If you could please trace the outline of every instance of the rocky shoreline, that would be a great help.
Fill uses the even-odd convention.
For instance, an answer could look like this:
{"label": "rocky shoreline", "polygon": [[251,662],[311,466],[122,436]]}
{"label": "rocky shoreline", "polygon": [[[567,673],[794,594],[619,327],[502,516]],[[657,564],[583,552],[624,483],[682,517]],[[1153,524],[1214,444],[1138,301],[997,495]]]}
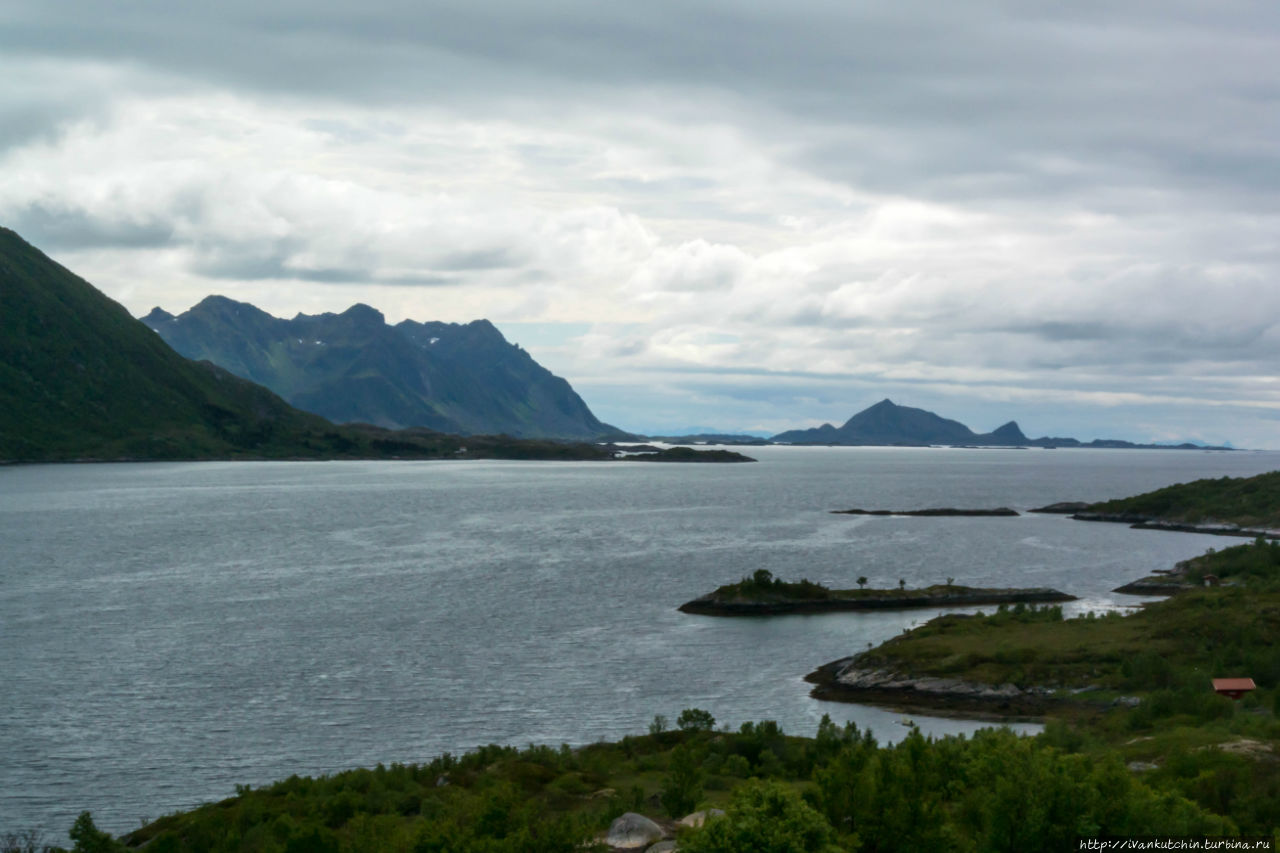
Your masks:
{"label": "rocky shoreline", "polygon": [[986,714],[1003,719],[1020,716],[1040,716],[1051,706],[1065,701],[1052,697],[1054,691],[1045,687],[1020,688],[1012,684],[993,685],[953,678],[909,675],[878,667],[859,665],[860,655],[831,661],[805,676],[805,680],[814,685],[810,695],[825,700],[928,709],[937,712],[962,712],[967,715]]}
{"label": "rocky shoreline", "polygon": [[1199,588],[1198,585],[1188,580],[1188,573],[1191,568],[1190,561],[1181,561],[1170,570],[1158,570],[1153,574],[1125,584],[1114,589],[1113,592],[1137,595],[1168,596]]}
{"label": "rocky shoreline", "polygon": [[831,514],[841,514],[883,516],[945,517],[1019,517],[1019,512],[1007,507],[1001,507],[993,509],[973,509],[935,508],[916,510],[867,510],[863,509],[831,510]]}
{"label": "rocky shoreline", "polygon": [[1100,522],[1121,523],[1127,524],[1134,529],[1186,532],[1257,539],[1280,540],[1280,530],[1268,528],[1249,528],[1226,522],[1191,523],[1170,521],[1137,514],[1123,513],[1077,512],[1071,515],[1073,520]]}
{"label": "rocky shoreline", "polygon": [[[952,591],[927,594],[885,591],[875,595],[868,594],[858,595],[863,590],[833,591],[833,597],[826,598],[753,600],[747,599],[725,599],[711,593],[680,605],[679,611],[692,614],[723,616],[747,616],[818,613],[865,610],[900,609],[928,607],[957,607],[995,604],[1071,602],[1077,597],[1049,588],[1000,589],[958,587]],[[841,597],[842,591],[857,597]]]}
{"label": "rocky shoreline", "polygon": [[1137,513],[1111,513],[1091,511],[1089,507],[1094,505],[1081,502],[1060,502],[1043,507],[1027,510],[1032,513],[1069,515],[1073,520],[1127,524],[1134,529],[1186,532],[1257,539],[1280,540],[1280,530],[1271,528],[1243,527],[1235,523],[1210,521],[1195,523],[1173,521]]}

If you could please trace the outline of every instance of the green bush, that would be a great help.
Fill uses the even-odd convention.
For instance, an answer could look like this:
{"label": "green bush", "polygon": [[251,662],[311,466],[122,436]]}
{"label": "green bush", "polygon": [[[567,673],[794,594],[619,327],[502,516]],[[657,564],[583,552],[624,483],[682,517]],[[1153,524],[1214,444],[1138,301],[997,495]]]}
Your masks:
{"label": "green bush", "polygon": [[680,849],[686,853],[741,853],[746,850],[761,853],[804,853],[833,850],[835,832],[819,813],[803,801],[795,791],[780,783],[749,782],[735,791],[723,817],[711,819],[700,829],[680,841]]}

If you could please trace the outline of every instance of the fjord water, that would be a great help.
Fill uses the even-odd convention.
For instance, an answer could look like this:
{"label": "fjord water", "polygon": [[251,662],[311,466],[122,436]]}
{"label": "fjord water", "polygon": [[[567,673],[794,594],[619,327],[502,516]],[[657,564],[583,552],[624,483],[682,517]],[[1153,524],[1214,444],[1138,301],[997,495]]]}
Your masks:
{"label": "fjord water", "polygon": [[[901,712],[812,700],[801,676],[821,664],[878,643],[937,612],[857,613],[749,619],[686,616],[678,604],[759,568],[834,585],[955,582],[983,586],[1053,586],[1082,597],[1075,611],[1136,601],[1108,591],[1125,581],[1234,540],[1071,521],[1054,515],[1007,518],[860,518],[828,514],[837,508],[1015,507],[1123,496],[1205,476],[1249,475],[1280,467],[1280,453],[1139,451],[767,447],[747,449],[761,461],[754,465],[504,462],[211,463],[32,466],[0,469],[0,780],[0,830],[39,827],[60,838],[80,810],[92,810],[99,825],[118,833],[171,811],[231,795],[235,785],[393,762],[415,762],[489,742],[577,744],[644,732],[653,716],[701,706],[723,723],[775,718],[788,732],[811,733],[823,713],[873,729],[883,741],[901,736]],[[912,716],[928,734],[972,731],[980,723]]]}

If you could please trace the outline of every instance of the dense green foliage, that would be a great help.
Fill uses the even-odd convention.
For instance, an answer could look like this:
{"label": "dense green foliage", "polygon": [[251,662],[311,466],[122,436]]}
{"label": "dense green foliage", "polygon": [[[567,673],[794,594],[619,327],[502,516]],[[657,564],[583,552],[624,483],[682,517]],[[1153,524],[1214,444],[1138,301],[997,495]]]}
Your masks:
{"label": "dense green foliage", "polygon": [[[1125,768],[1118,754],[1059,724],[1037,738],[1022,738],[1006,730],[988,730],[971,737],[927,738],[913,729],[897,745],[883,746],[852,724],[840,728],[825,717],[814,738],[787,737],[774,722],[746,723],[736,732],[687,729],[574,749],[486,747],[461,757],[443,756],[425,765],[390,765],[318,778],[294,777],[260,789],[241,787],[234,798],[163,818],[122,838],[127,845],[164,853],[180,851],[474,851],[484,853],[596,850],[611,819],[628,810],[673,817],[696,808],[723,807],[728,814],[677,835],[683,849],[694,851],[773,851],[1068,850],[1077,836],[1103,834],[1221,834],[1279,819],[1280,801],[1246,797],[1242,786],[1258,783],[1247,760],[1213,751],[1185,751],[1161,773],[1141,777]],[[77,823],[77,850],[118,851],[118,847],[84,816]]]}
{"label": "dense green foliage", "polygon": [[1189,523],[1226,522],[1248,527],[1280,527],[1280,471],[1245,478],[1224,477],[1176,484],[1137,496],[1093,504],[1088,508],[1090,512],[1125,515],[1163,521]]}
{"label": "dense green foliage", "polygon": [[813,851],[840,850],[832,844],[835,832],[820,813],[808,804],[791,788],[781,783],[752,781],[735,790],[724,817],[712,820],[699,832],[692,834],[679,848],[686,853],[739,853],[744,850],[760,853],[809,853]]}
{"label": "dense green foliage", "polygon": [[774,576],[767,569],[759,569],[749,576],[744,576],[739,582],[718,587],[714,594],[718,598],[758,601],[785,600],[818,600],[830,598],[832,593],[829,589],[817,583],[804,579],[794,582],[787,582]]}
{"label": "dense green foliage", "polygon": [[1267,541],[1259,539],[1250,546],[1236,546],[1219,551],[1211,549],[1209,553],[1180,564],[1185,580],[1197,585],[1203,584],[1209,575],[1229,584],[1241,583],[1254,590],[1272,590],[1280,587],[1280,541]]}
{"label": "dense green foliage", "polygon": [[896,588],[865,588],[866,577],[858,577],[859,589],[831,589],[807,579],[796,581],[784,581],[763,568],[735,583],[720,586],[707,598],[713,601],[771,603],[887,599],[913,607],[913,599],[923,604],[930,600],[946,598],[969,597],[980,600],[987,595],[994,599],[1032,592],[1026,590],[977,588],[955,585],[949,577],[946,584],[937,584],[915,589],[906,589],[905,580],[900,580]]}

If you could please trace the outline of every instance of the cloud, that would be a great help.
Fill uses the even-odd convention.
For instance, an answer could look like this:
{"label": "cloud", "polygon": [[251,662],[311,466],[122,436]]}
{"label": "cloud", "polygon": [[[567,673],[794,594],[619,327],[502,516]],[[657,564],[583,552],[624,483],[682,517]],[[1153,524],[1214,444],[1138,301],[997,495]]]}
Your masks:
{"label": "cloud", "polygon": [[1120,431],[1140,422],[1190,434],[1200,418],[1230,410],[1242,442],[1270,439],[1280,312],[1280,185],[1274,118],[1280,99],[1280,6],[1140,0],[1109,4],[891,4],[656,2],[437,3],[236,0],[180,9],[144,0],[104,13],[87,0],[6,8],[0,38],[0,218],[140,312],[159,302],[176,309],[218,290],[286,315],[370,302],[394,318],[546,322],[591,329],[548,350],[552,367],[586,389],[657,382],[676,404],[636,403],[611,391],[603,417],[619,423],[660,410],[685,423],[714,423],[723,405],[739,425],[841,419],[880,397],[955,405],[969,399],[1072,419],[1082,410]]}

